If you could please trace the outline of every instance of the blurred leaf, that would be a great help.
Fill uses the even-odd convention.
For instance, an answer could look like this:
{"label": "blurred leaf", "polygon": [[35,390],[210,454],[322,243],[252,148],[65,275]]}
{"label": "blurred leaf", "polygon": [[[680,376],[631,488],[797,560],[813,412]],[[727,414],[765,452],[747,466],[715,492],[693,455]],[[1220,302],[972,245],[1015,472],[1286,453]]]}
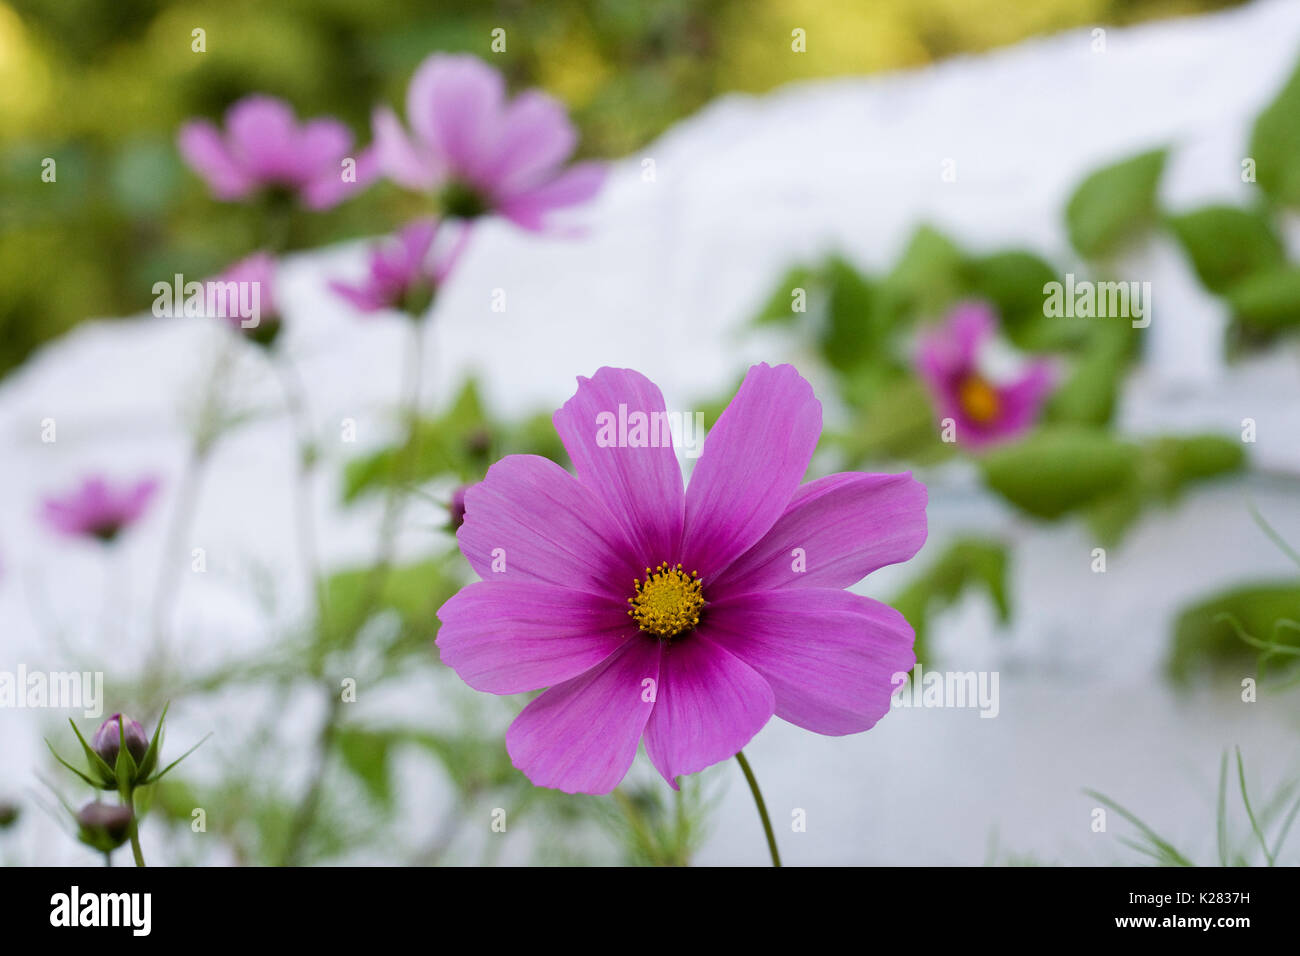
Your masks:
{"label": "blurred leaf", "polygon": [[1105,431],[1059,426],[1044,429],[1018,443],[990,450],[981,462],[985,482],[992,489],[1021,510],[1041,518],[1053,519],[1082,508],[1136,481],[1139,448],[1114,438]]}
{"label": "blurred leaf", "polygon": [[1261,583],[1228,590],[1181,610],[1175,622],[1166,666],[1171,679],[1183,684],[1198,674],[1222,671],[1235,675],[1252,673],[1259,653],[1240,638],[1238,628],[1247,633],[1287,647],[1300,647],[1300,632],[1275,627],[1278,621],[1300,617],[1300,586],[1290,581],[1283,583]]}
{"label": "blurred leaf", "polygon": [[[448,475],[463,483],[473,483],[481,479],[490,463],[509,454],[537,454],[567,466],[568,459],[549,414],[540,413],[514,425],[493,422],[483,407],[476,381],[469,380],[462,388],[451,408],[441,417],[422,420],[417,427],[414,464],[409,466],[409,480],[417,484]],[[345,467],[343,487],[343,502],[352,503],[364,496],[385,489],[394,478],[403,445],[393,445],[349,461]]]}
{"label": "blurred leaf", "polygon": [[1245,454],[1240,441],[1216,435],[1166,436],[1144,442],[1140,447],[1138,464],[1132,481],[1087,507],[1086,518],[1102,545],[1117,544],[1149,504],[1171,504],[1191,484],[1239,471],[1245,464]]}
{"label": "blurred leaf", "polygon": [[1123,242],[1133,237],[1154,220],[1156,211],[1157,189],[1167,154],[1164,149],[1144,153],[1093,172],[1078,186],[1067,204],[1066,224],[1072,246],[1087,258],[1097,258],[1113,251]]}
{"label": "blurred leaf", "polygon": [[1174,500],[1189,484],[1221,476],[1241,470],[1247,461],[1243,444],[1238,440],[1216,435],[1162,437],[1143,445],[1142,484],[1166,501]]}
{"label": "blurred leaf", "polygon": [[1120,387],[1133,351],[1134,338],[1129,322],[1097,321],[1089,324],[1083,353],[1075,359],[1070,376],[1051,396],[1045,410],[1045,419],[1052,422],[1099,426],[1108,424],[1112,418]]}
{"label": "blurred leaf", "polygon": [[872,463],[903,460],[920,463],[930,463],[952,455],[952,446],[941,441],[929,394],[919,379],[911,375],[895,375],[882,379],[859,374],[845,380],[842,385],[845,401],[856,409],[852,425],[845,433],[830,433],[830,440],[843,448],[850,467],[859,467]]}
{"label": "blurred leaf", "polygon": [[1004,623],[1009,620],[1011,612],[1006,581],[1008,555],[1006,547],[999,542],[964,537],[956,541],[918,577],[897,594],[889,603],[904,615],[916,633],[915,651],[918,661],[928,658],[929,650],[927,641],[929,617],[954,603],[968,588],[978,588],[987,594],[996,608],[999,620]]}
{"label": "blurred leaf", "polygon": [[462,794],[469,797],[480,792],[510,785],[524,779],[513,765],[500,735],[493,736],[465,733],[457,735],[412,730],[406,734],[406,739],[436,757]]}
{"label": "blurred leaf", "polygon": [[1268,216],[1262,212],[1220,205],[1211,206],[1168,218],[1168,224],[1190,258],[1200,280],[1208,289],[1216,293],[1223,293],[1240,280],[1282,265],[1285,260],[1285,249]]}
{"label": "blurred leaf", "polygon": [[[448,564],[459,559],[454,551],[447,556],[379,571],[371,566],[335,572],[324,582],[331,620],[321,630],[317,653],[322,655],[351,646],[367,620],[383,612],[395,612],[400,623],[398,634],[386,652],[391,656],[427,647],[436,639],[438,627],[436,610],[460,588],[459,579],[448,572]],[[355,624],[355,628],[345,634],[342,625]]]}
{"label": "blurred leaf", "polygon": [[1257,117],[1250,137],[1248,157],[1255,161],[1256,180],[1261,189],[1276,202],[1290,206],[1300,205],[1300,67],[1297,67],[1274,99]]}
{"label": "blurred leaf", "polygon": [[342,727],[335,732],[335,743],[344,765],[365,787],[370,796],[384,806],[391,807],[393,800],[390,778],[390,750],[394,742],[394,736],[390,733]]}
{"label": "blurred leaf", "polygon": [[836,256],[829,259],[824,270],[827,300],[825,319],[820,345],[823,357],[830,366],[840,371],[848,371],[879,355],[877,347],[884,335],[878,315],[880,301],[877,285],[859,272],[848,262]]}
{"label": "blurred leaf", "polygon": [[968,260],[962,269],[971,296],[993,303],[1000,315],[1002,333],[1018,347],[1030,351],[1055,350],[1080,340],[1079,323],[1071,319],[1055,319],[1044,316],[1045,285],[1058,279],[1052,266],[1036,254],[1022,250],[1007,250]]}
{"label": "blurred leaf", "polygon": [[1248,333],[1268,335],[1300,325],[1300,267],[1283,266],[1249,276],[1228,289],[1227,300],[1233,311],[1234,320]]}
{"label": "blurred leaf", "polygon": [[787,271],[780,281],[775,284],[768,299],[753,319],[755,325],[784,324],[791,324],[801,319],[806,313],[797,312],[793,309],[795,289],[803,289],[805,293],[805,308],[807,308],[807,299],[812,295],[819,280],[818,274],[807,267],[797,266]]}
{"label": "blurred leaf", "polygon": [[965,292],[966,287],[963,274],[964,254],[954,242],[932,227],[923,224],[913,234],[894,268],[883,280],[891,295],[895,296],[904,310],[914,315],[935,315],[944,310]]}

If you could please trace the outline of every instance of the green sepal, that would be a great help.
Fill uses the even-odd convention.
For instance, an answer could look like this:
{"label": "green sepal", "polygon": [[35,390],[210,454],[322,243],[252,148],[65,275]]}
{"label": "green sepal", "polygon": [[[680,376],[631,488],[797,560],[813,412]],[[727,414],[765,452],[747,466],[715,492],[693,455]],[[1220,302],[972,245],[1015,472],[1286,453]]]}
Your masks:
{"label": "green sepal", "polygon": [[210,733],[203,738],[178,758],[158,773],[149,779],[141,781],[142,784],[151,784],[158,781],[205,742],[212,734]]}
{"label": "green sepal", "polygon": [[60,756],[49,741],[45,739],[48,748],[57,761],[63,766],[75,774],[92,787],[99,789],[101,785],[92,779],[80,770],[74,767]]}
{"label": "green sepal", "polygon": [[[115,769],[109,766],[106,761],[95,752],[85,740],[74,722],[69,717],[69,723],[82,746],[92,771],[100,776],[100,783],[94,785],[101,789],[108,790],[119,790]],[[124,740],[120,744],[120,749],[124,749]]]}
{"label": "green sepal", "polygon": [[119,734],[119,747],[114,769],[116,780],[117,788],[124,798],[128,798],[132,788],[138,779],[137,766],[133,757],[130,753],[125,737],[124,726],[124,719],[119,712],[118,718]]}
{"label": "green sepal", "polygon": [[147,750],[141,761],[139,768],[139,778],[141,782],[147,782],[151,773],[157,765],[161,744],[161,739],[164,723],[171,702],[167,702],[164,706],[157,723],[154,734]]}

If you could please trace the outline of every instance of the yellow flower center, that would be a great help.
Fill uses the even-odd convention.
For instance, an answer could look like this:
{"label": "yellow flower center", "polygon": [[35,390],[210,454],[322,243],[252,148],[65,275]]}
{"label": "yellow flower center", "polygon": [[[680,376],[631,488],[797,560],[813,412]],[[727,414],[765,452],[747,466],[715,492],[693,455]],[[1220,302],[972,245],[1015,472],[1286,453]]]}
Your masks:
{"label": "yellow flower center", "polygon": [[702,592],[702,583],[696,571],[686,573],[680,563],[673,567],[663,562],[657,569],[645,568],[646,580],[634,579],[635,596],[627,600],[631,606],[628,612],[642,632],[670,639],[697,626],[705,603]]}
{"label": "yellow flower center", "polygon": [[982,424],[992,421],[1000,414],[1001,403],[997,390],[979,375],[970,375],[962,381],[959,388],[959,401],[964,412],[973,420]]}

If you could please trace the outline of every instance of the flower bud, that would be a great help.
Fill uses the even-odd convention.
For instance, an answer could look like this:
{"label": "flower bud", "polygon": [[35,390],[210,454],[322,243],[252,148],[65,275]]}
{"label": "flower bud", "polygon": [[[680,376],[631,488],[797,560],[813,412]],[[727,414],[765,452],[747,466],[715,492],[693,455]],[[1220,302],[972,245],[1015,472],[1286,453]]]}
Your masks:
{"label": "flower bud", "polygon": [[120,747],[119,732],[119,716],[121,720],[121,732],[125,734],[127,749],[137,766],[142,762],[149,748],[149,741],[141,725],[136,721],[120,714],[115,714],[103,722],[92,739],[92,749],[111,767],[115,767]]}
{"label": "flower bud", "polygon": [[77,813],[76,818],[79,828],[79,836],[82,842],[103,852],[107,852],[122,845],[130,835],[133,818],[133,811],[128,806],[114,805],[96,801],[85,804]]}
{"label": "flower bud", "polygon": [[469,486],[459,486],[453,491],[448,508],[450,518],[449,529],[453,533],[459,529],[464,522],[465,510],[465,493]]}

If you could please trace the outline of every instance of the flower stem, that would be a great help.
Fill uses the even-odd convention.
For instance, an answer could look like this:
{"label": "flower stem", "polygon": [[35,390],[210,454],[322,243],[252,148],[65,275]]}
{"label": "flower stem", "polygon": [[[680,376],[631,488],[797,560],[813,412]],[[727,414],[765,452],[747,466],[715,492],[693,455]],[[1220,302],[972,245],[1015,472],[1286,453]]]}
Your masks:
{"label": "flower stem", "polygon": [[146,867],[138,835],[139,821],[134,812],[133,793],[129,788],[121,793],[123,803],[133,811],[130,826],[130,841],[135,865],[140,868]]}
{"label": "flower stem", "polygon": [[[344,625],[343,634],[350,634],[365,624],[380,601],[395,555],[395,538],[409,470],[418,456],[419,418],[425,322],[415,326],[403,391],[405,431],[405,443],[398,449],[391,482],[388,488],[380,531],[379,554],[364,583],[357,610]],[[317,814],[324,780],[342,712],[340,689],[327,679],[324,684],[328,699],[327,710],[316,741],[316,760],[306,792],[294,815],[281,860],[282,865],[295,865]]]}
{"label": "flower stem", "polygon": [[737,751],[736,758],[743,772],[755,801],[757,809],[761,819],[772,861],[773,867],[780,867],[781,863],[772,825],[756,778],[749,764],[742,751]]}
{"label": "flower stem", "polygon": [[286,407],[297,434],[298,456],[295,495],[296,526],[300,558],[304,565],[315,600],[319,621],[323,624],[329,610],[325,583],[321,578],[312,500],[312,462],[314,445],[311,421],[307,408],[305,391],[300,374],[290,358],[281,354],[270,358],[283,390]]}

